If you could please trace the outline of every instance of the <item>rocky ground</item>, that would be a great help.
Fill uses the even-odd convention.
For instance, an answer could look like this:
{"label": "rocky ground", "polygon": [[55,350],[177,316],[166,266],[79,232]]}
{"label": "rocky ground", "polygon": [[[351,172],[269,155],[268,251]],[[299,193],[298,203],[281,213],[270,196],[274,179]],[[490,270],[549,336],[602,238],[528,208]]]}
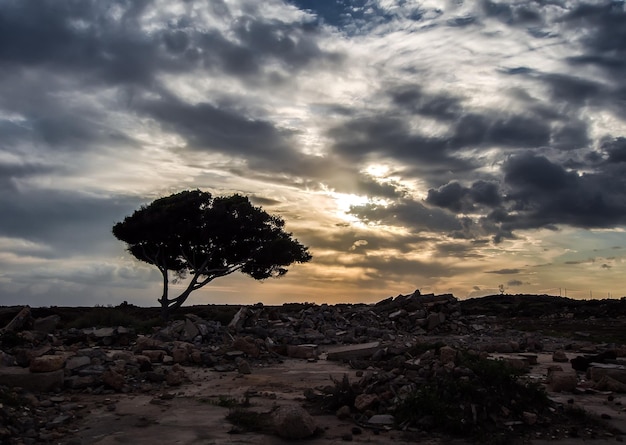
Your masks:
{"label": "rocky ground", "polygon": [[385,443],[524,443],[598,441],[622,441],[626,416],[622,403],[626,388],[626,300],[579,301],[547,296],[494,296],[460,302],[451,295],[423,295],[418,292],[386,299],[374,305],[333,305],[291,304],[280,306],[195,306],[181,309],[168,324],[159,323],[157,309],[124,304],[114,308],[0,308],[0,386],[0,444],[61,443],[65,444],[162,443],[279,443],[305,437],[312,444],[352,442]]}

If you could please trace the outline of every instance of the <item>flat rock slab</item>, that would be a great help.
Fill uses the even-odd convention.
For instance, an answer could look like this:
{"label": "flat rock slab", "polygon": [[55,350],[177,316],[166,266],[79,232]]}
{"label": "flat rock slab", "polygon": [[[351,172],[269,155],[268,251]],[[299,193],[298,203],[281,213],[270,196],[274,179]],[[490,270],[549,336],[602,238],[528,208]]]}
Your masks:
{"label": "flat rock slab", "polygon": [[327,353],[327,360],[336,361],[358,359],[363,359],[369,357],[377,351],[380,347],[380,342],[369,342],[371,343],[357,344],[334,348]]}
{"label": "flat rock slab", "polygon": [[64,377],[64,373],[63,369],[50,372],[31,373],[28,368],[14,367],[4,367],[0,369],[0,385],[5,385],[9,387],[20,387],[30,391],[38,392],[36,391],[48,392],[57,390],[63,387]]}

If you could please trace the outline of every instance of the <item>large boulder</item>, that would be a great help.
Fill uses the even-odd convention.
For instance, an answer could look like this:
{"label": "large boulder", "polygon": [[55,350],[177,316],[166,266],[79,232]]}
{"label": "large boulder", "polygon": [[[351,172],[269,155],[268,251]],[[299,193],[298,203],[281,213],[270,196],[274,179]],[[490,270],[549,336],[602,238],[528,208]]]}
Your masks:
{"label": "large boulder", "polygon": [[278,408],[273,414],[273,420],[276,434],[285,439],[304,439],[315,434],[317,427],[315,420],[308,412],[301,407],[296,405],[286,405]]}

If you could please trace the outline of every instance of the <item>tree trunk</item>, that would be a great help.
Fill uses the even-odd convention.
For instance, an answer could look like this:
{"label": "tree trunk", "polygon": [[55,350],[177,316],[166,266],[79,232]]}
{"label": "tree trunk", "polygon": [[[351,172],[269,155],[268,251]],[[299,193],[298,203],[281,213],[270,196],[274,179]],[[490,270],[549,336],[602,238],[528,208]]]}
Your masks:
{"label": "tree trunk", "polygon": [[162,297],[158,300],[161,304],[161,317],[163,321],[167,322],[169,319],[169,307],[171,302],[168,297],[168,285],[169,283],[168,278],[168,274],[167,270],[160,269],[163,277],[163,290]]}

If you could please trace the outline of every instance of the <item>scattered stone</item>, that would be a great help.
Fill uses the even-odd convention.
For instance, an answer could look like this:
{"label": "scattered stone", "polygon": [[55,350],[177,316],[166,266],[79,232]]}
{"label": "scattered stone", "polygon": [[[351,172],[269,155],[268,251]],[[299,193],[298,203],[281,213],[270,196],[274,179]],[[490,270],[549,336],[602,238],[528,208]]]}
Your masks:
{"label": "scattered stone", "polygon": [[250,374],[252,373],[250,365],[248,361],[241,359],[238,363],[238,372],[241,374]]}
{"label": "scattered stone", "polygon": [[565,363],[569,361],[569,360],[564,350],[557,350],[553,352],[552,359],[554,362],[561,363]]}
{"label": "scattered stone", "polygon": [[87,356],[82,355],[78,356],[73,356],[67,359],[65,363],[65,368],[70,371],[76,370],[76,369],[87,366],[91,364],[91,359]]}
{"label": "scattered stone", "polygon": [[327,354],[327,360],[335,361],[359,359],[367,358],[372,356],[380,346],[380,341],[368,343],[352,345],[338,348]]}
{"label": "scattered stone", "polygon": [[19,367],[6,367],[0,369],[0,385],[4,385],[10,387],[19,387],[31,391],[49,392],[58,390],[63,387],[64,378],[64,374],[63,370],[48,372],[32,373],[27,369]]}
{"label": "scattered stone", "polygon": [[33,323],[33,330],[44,333],[48,334],[54,332],[58,325],[60,321],[60,315],[51,315],[49,316],[35,319]]}
{"label": "scattered stone", "polygon": [[576,373],[574,370],[560,371],[552,371],[548,376],[548,380],[549,384],[551,390],[555,392],[572,392],[576,387],[578,383],[578,378]]}
{"label": "scattered stone", "polygon": [[300,407],[295,405],[285,405],[279,407],[273,414],[273,418],[276,434],[280,437],[291,440],[296,439],[304,439],[312,436],[316,432],[317,428],[315,420],[307,411]]}
{"label": "scattered stone", "polygon": [[605,363],[609,360],[615,360],[617,357],[616,351],[610,350],[594,355],[577,356],[570,361],[573,369],[578,370],[576,371],[586,372],[591,363]]}
{"label": "scattered stone", "polygon": [[29,368],[31,372],[36,373],[44,373],[56,371],[62,369],[64,366],[67,358],[63,355],[43,355],[45,356],[35,357],[31,362]]}
{"label": "scattered stone", "polygon": [[454,364],[456,359],[457,354],[457,350],[453,348],[448,346],[445,346],[440,348],[440,361],[445,365],[449,363],[450,363]]}
{"label": "scattered stone", "polygon": [[626,367],[619,365],[604,364],[598,363],[591,363],[587,371],[587,375],[592,381],[597,382],[606,376],[621,383],[626,384]]}
{"label": "scattered stone", "polygon": [[385,425],[390,426],[395,424],[395,419],[393,415],[389,414],[379,414],[371,416],[368,420],[368,423],[372,425]]}
{"label": "scattered stone", "polygon": [[340,419],[345,419],[350,418],[351,414],[351,410],[349,406],[347,405],[342,405],[336,412],[336,416]]}
{"label": "scattered stone", "polygon": [[371,408],[379,402],[379,397],[375,394],[359,394],[355,399],[354,406],[358,411],[363,412]]}
{"label": "scattered stone", "polygon": [[32,321],[31,310],[29,306],[24,306],[18,313],[4,328],[0,329],[0,334],[7,332],[15,332],[20,330],[30,322]]}
{"label": "scattered stone", "polygon": [[125,380],[124,376],[112,369],[108,369],[102,373],[102,381],[107,385],[113,389],[117,391],[121,391],[125,384]]}

